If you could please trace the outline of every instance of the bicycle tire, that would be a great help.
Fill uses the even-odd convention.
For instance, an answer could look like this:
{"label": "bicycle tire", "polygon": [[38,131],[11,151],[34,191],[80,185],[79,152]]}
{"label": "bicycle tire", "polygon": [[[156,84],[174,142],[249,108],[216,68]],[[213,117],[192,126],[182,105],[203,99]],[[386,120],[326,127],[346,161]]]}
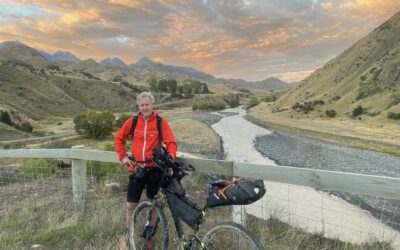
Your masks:
{"label": "bicycle tire", "polygon": [[[145,201],[140,203],[134,211],[132,216],[132,220],[129,229],[129,245],[131,250],[138,250],[147,249],[143,246],[144,240],[141,236],[145,226],[147,216],[149,212],[151,207],[151,202]],[[162,208],[155,204],[155,211],[157,212],[158,218],[154,228],[155,234],[152,239],[153,239],[155,249],[167,250],[169,242],[169,236],[168,223],[166,217]]]}
{"label": "bicycle tire", "polygon": [[265,249],[258,239],[249,231],[245,228],[237,223],[231,222],[224,222],[216,225],[211,228],[206,234],[203,239],[206,249],[246,249],[263,250]]}

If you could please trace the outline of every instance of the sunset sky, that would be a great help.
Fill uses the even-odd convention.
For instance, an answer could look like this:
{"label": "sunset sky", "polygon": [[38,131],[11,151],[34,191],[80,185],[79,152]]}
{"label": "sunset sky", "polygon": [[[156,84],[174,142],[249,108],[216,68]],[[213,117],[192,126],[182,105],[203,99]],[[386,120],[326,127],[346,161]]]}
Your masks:
{"label": "sunset sky", "polygon": [[233,78],[241,78],[247,80],[262,80],[272,76],[287,81],[297,81],[304,78],[317,68],[324,64],[400,10],[400,0],[248,0],[143,0],[139,1],[123,0],[0,0],[0,42],[17,40],[30,46],[52,53],[59,51],[69,51],[81,59],[93,58],[98,62],[107,57],[118,57],[127,63],[133,63],[145,56],[153,60],[166,64],[192,67],[218,77]]}

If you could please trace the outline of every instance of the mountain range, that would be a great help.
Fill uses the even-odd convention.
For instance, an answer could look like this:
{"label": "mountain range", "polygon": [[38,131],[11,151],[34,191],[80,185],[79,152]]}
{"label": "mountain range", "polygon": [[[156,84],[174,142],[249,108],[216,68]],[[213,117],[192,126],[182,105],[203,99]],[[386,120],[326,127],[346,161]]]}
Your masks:
{"label": "mountain range", "polygon": [[[217,78],[212,75],[203,72],[190,67],[168,65],[153,61],[145,56],[135,63],[128,65],[117,57],[104,59],[99,63],[92,59],[82,61],[76,56],[69,52],[58,51],[52,55],[48,53],[28,46],[18,41],[7,41],[0,43],[0,58],[8,60],[18,60],[23,61],[34,66],[38,66],[42,67],[49,63],[56,63],[67,70],[72,70],[75,72],[85,72],[104,80],[110,80],[119,74],[125,81],[135,83],[144,84],[145,80],[151,75],[156,75],[160,77],[173,77],[181,81],[188,80],[197,80],[212,83],[228,84],[242,88],[259,89],[279,91],[284,91],[292,87],[293,85],[275,78],[269,78],[262,81],[255,82],[251,82],[240,79],[231,79]],[[15,53],[11,55],[3,51],[13,49]],[[29,54],[29,56],[24,56],[18,55],[18,49],[24,54]]]}

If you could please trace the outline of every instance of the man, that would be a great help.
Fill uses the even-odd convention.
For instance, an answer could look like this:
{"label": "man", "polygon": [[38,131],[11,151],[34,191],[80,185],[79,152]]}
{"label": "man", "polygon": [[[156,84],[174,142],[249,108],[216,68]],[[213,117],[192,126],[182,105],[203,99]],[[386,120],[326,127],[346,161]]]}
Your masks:
{"label": "man", "polygon": [[133,117],[129,118],[122,126],[116,134],[114,139],[116,151],[121,161],[128,166],[128,171],[133,172],[137,172],[137,168],[144,168],[147,174],[146,178],[129,178],[126,208],[127,206],[127,228],[129,228],[132,214],[138,203],[143,189],[146,188],[146,194],[149,199],[153,199],[159,190],[158,182],[151,181],[150,175],[154,174],[153,168],[156,164],[151,160],[153,157],[152,151],[159,143],[159,132],[162,134],[162,142],[165,146],[167,151],[174,160],[176,156],[177,146],[175,138],[167,121],[163,119],[160,127],[161,131],[158,132],[157,119],[158,114],[154,108],[154,96],[149,92],[142,92],[137,96],[136,100],[139,110],[137,117],[137,121],[132,138],[132,157],[134,161],[128,158],[125,147],[126,138],[131,135],[132,129],[132,125],[134,121]]}

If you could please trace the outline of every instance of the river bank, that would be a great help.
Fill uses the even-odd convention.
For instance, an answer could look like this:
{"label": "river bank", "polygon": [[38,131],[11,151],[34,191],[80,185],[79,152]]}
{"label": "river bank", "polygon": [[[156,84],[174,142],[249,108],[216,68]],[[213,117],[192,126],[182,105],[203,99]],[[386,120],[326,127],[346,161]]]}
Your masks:
{"label": "river bank", "polygon": [[[274,160],[279,165],[327,170],[344,172],[393,177],[400,177],[400,158],[389,154],[367,150],[354,148],[347,146],[315,139],[296,134],[278,131],[275,127],[273,133],[269,135],[259,136],[254,139],[254,148],[264,156]],[[370,212],[376,217],[380,219],[390,226],[395,229],[400,230],[400,201],[389,200],[361,195],[356,195],[340,192],[329,192],[335,195]],[[244,118],[262,127],[271,129],[247,114]]]}

